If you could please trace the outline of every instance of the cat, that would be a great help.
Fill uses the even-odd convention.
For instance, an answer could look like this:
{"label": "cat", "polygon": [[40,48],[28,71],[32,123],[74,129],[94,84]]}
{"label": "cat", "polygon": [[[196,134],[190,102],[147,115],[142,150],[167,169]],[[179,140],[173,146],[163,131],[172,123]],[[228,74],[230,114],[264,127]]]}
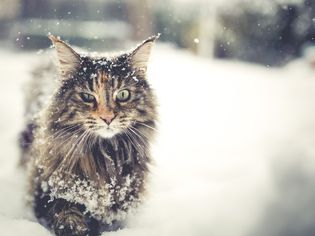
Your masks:
{"label": "cat", "polygon": [[[131,213],[141,203],[146,192],[146,185],[150,161],[150,143],[155,134],[157,117],[156,98],[146,78],[147,65],[152,47],[159,35],[150,37],[131,51],[113,56],[94,56],[80,54],[68,44],[53,35],[48,35],[55,48],[58,61],[58,79],[48,97],[41,102],[37,101],[40,106],[40,110],[22,134],[22,141],[23,155],[28,157],[28,167],[31,201],[35,215],[39,221],[58,236],[71,236],[98,235],[105,230],[115,230],[123,226],[127,215]],[[48,73],[37,73],[36,79],[53,80]],[[47,91],[49,86],[42,83]],[[36,86],[36,91],[41,90],[40,86]],[[47,78],[40,78],[43,74]],[[37,93],[37,97],[44,98]]]}

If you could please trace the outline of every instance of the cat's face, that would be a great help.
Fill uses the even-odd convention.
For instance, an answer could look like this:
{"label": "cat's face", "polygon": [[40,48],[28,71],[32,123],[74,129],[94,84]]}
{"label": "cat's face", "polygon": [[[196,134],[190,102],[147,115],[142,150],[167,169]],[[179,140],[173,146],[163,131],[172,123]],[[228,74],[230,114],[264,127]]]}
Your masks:
{"label": "cat's face", "polygon": [[149,55],[152,46],[155,38],[151,38],[139,46],[134,51],[112,58],[95,58],[79,56],[76,52],[63,42],[56,38],[52,38],[57,50],[57,54],[60,62],[59,66],[62,73],[62,78],[61,85],[55,99],[61,112],[58,118],[59,122],[64,126],[76,126],[82,128],[87,134],[92,133],[104,138],[110,138],[120,133],[137,132],[132,126],[136,124],[143,124],[144,126],[155,118],[155,109],[154,98],[145,77],[146,65]]}

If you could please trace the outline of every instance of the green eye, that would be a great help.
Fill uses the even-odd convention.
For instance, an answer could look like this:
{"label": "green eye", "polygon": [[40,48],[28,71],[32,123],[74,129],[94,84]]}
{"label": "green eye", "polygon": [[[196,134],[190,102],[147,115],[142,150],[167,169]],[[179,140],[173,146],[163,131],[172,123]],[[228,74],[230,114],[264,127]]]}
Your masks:
{"label": "green eye", "polygon": [[87,103],[91,103],[95,101],[95,97],[92,95],[88,93],[82,93],[84,92],[80,93],[80,96],[83,101]]}
{"label": "green eye", "polygon": [[119,91],[116,96],[117,101],[121,102],[125,102],[129,100],[130,96],[130,94],[129,90],[125,89],[120,91]]}

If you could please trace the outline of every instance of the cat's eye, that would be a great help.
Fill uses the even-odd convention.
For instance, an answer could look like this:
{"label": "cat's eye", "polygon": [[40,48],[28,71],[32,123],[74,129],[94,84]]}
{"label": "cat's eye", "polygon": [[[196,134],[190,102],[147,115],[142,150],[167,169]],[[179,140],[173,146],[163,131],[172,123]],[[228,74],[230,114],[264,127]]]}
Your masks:
{"label": "cat's eye", "polygon": [[119,91],[116,96],[116,100],[119,102],[125,102],[129,100],[130,98],[130,91],[126,89]]}
{"label": "cat's eye", "polygon": [[82,92],[81,94],[80,92],[80,96],[83,101],[87,103],[93,103],[95,101],[95,97],[92,95],[91,94]]}

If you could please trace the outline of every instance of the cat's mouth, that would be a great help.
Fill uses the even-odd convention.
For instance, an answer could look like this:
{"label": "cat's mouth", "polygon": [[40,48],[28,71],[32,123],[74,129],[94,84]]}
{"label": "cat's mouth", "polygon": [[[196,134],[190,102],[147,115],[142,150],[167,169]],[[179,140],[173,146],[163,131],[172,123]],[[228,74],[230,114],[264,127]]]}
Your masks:
{"label": "cat's mouth", "polygon": [[104,127],[106,126],[102,127],[95,131],[97,134],[103,138],[111,138],[120,132],[116,129],[110,126]]}

